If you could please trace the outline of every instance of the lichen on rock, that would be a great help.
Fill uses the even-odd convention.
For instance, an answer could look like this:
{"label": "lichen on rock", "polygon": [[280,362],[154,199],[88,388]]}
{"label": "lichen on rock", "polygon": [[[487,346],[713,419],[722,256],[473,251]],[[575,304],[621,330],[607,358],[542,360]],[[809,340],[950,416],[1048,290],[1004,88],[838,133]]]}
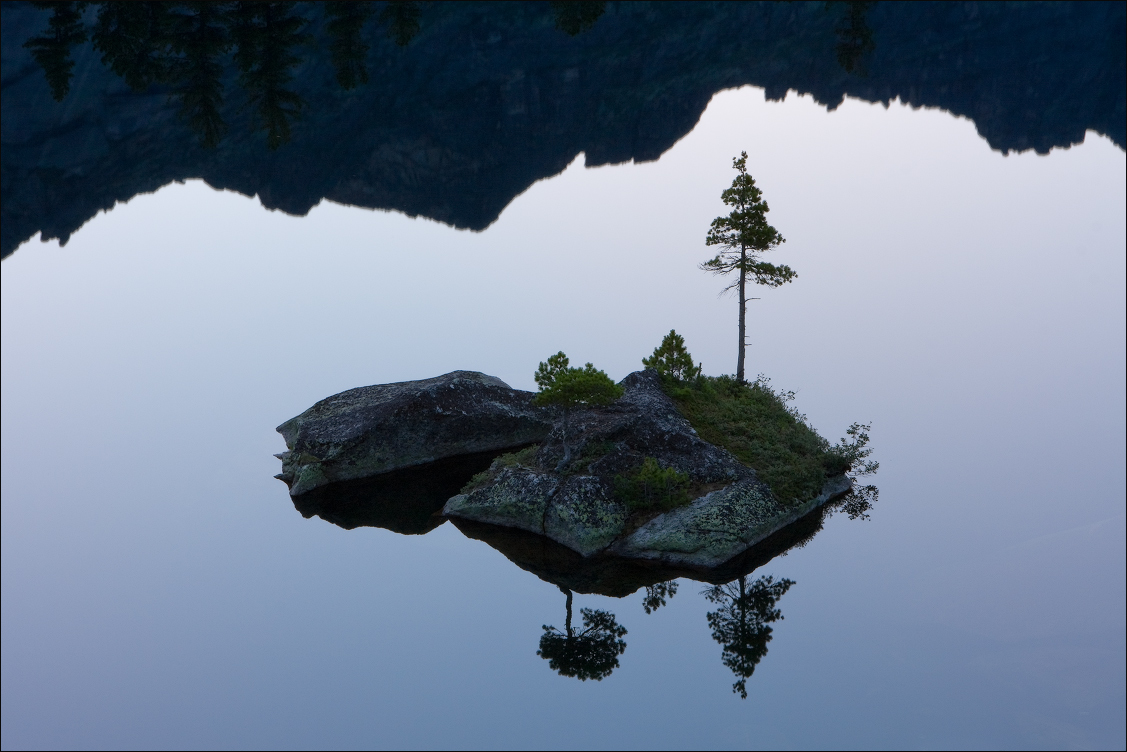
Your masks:
{"label": "lichen on rock", "polygon": [[[828,484],[823,495],[798,506],[782,503],[755,473],[725,450],[703,441],[665,393],[659,376],[653,370],[633,373],[621,382],[625,394],[611,406],[577,411],[571,415],[570,437],[576,457],[569,466],[556,470],[563,451],[560,425],[555,426],[532,458],[530,449],[516,466],[509,458],[497,459],[489,471],[476,477],[467,492],[451,499],[442,511],[447,517],[514,528],[542,535],[585,557],[601,555],[650,561],[670,566],[708,568],[723,563],[850,487],[848,481]],[[631,511],[615,491],[615,480],[627,477],[648,461],[686,475],[692,483],[688,504],[659,514]]]}
{"label": "lichen on rock", "polygon": [[[581,557],[635,562],[638,567],[683,571],[714,571],[851,488],[851,481],[844,475],[829,479],[817,498],[797,502],[780,500],[755,472],[727,450],[703,440],[664,390],[661,378],[655,371],[634,372],[622,380],[623,396],[609,406],[572,410],[568,435],[573,459],[562,464],[564,432],[558,415],[532,404],[532,396],[481,373],[458,371],[437,378],[353,389],[322,401],[277,429],[287,441],[280,477],[288,483],[296,506],[307,517],[315,514],[344,527],[372,525],[409,533],[427,532],[444,519],[527,532],[551,541]],[[660,503],[640,503],[636,494],[623,494],[649,478],[676,478],[676,494],[666,493]]]}
{"label": "lichen on rock", "polygon": [[760,484],[740,481],[705,495],[687,506],[663,514],[643,525],[613,547],[612,552],[620,556],[653,560],[669,565],[685,565],[701,567],[715,567],[731,559],[830,500],[847,492],[852,484],[844,475],[827,481],[821,495],[800,505],[791,507],[784,506]]}

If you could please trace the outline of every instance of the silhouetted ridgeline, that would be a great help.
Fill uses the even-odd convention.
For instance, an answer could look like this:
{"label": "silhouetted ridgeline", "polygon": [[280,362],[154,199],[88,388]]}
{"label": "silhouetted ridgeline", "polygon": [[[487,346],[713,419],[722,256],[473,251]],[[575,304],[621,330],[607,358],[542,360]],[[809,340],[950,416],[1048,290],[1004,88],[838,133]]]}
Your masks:
{"label": "silhouetted ridgeline", "polygon": [[[795,89],[833,108],[846,96],[941,108],[972,119],[994,150],[1047,150],[1080,142],[1089,128],[1124,146],[1127,127],[1124,3],[1000,4],[978,3],[626,3],[588,4],[578,12],[550,3],[222,4],[176,4],[152,11],[163,20],[76,3],[69,20],[55,10],[6,1],[2,13],[2,252],[5,257],[36,232],[62,241],[100,210],[178,179],[202,178],[213,186],[259,196],[264,206],[302,215],[323,199],[429,217],[462,228],[483,229],[529,184],[560,171],[582,151],[589,165],[656,159],[694,126],[714,92],[749,84],[764,87],[773,99]],[[205,7],[222,10],[214,19],[199,18]]]}

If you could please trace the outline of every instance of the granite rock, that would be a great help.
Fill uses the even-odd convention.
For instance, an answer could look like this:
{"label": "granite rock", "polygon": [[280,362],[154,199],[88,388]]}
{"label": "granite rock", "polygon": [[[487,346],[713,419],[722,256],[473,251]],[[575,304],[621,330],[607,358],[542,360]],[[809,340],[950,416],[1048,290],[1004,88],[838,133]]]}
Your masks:
{"label": "granite rock", "polygon": [[496,377],[469,371],[456,371],[435,378],[357,388],[326,398],[278,427],[289,450],[278,455],[284,466],[277,477],[287,483],[294,498],[326,484],[365,478],[425,465],[450,458],[493,452],[497,454],[543,440],[552,426],[547,412],[532,405],[532,393],[513,389]]}

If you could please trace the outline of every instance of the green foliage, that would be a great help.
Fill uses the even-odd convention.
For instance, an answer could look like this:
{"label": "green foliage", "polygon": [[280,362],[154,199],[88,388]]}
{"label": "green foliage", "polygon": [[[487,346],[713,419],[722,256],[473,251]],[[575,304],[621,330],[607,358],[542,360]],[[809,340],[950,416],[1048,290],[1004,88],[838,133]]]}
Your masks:
{"label": "green foliage", "polygon": [[87,40],[87,32],[82,23],[82,15],[84,3],[70,2],[35,2],[36,7],[53,9],[53,13],[48,22],[48,28],[45,34],[31,38],[23,46],[31,51],[33,57],[43,70],[54,99],[60,102],[69,91],[70,81],[73,74],[74,61],[71,57],[71,48]]}
{"label": "green foliage", "polygon": [[841,462],[847,465],[846,470],[851,470],[853,476],[862,476],[875,474],[879,468],[879,463],[868,459],[871,455],[873,450],[868,445],[870,440],[869,433],[872,424],[863,424],[855,422],[847,429],[846,434],[831,450],[831,454],[839,458]]}
{"label": "green foliage", "polygon": [[601,406],[610,404],[622,396],[623,389],[612,381],[603,371],[594,368],[590,362],[582,368],[569,368],[569,360],[562,351],[548,358],[548,362],[541,362],[534,377],[540,389],[535,398],[535,403],[544,406],[552,405],[562,407],[566,410],[580,406]]}
{"label": "green foliage", "polygon": [[806,423],[805,418],[787,404],[794,398],[793,392],[775,391],[762,375],[753,384],[742,383],[730,376],[704,377],[691,389],[670,390],[670,395],[681,412],[704,440],[727,449],[742,462],[754,468],[780,501],[790,504],[803,502],[818,496],[828,475],[826,463],[831,459],[829,444]]}
{"label": "green foliage", "polygon": [[[806,418],[790,405],[795,395],[790,391],[775,390],[762,374],[752,383],[742,383],[730,376],[702,377],[688,387],[665,389],[682,414],[704,440],[726,449],[746,465],[753,467],[783,504],[797,504],[816,498],[828,478],[848,473],[851,478],[876,473],[880,464],[870,459],[869,424],[852,423],[841,441],[832,446],[807,423]],[[835,505],[854,518],[865,518],[878,496],[875,486],[857,487]]]}
{"label": "green foliage", "polygon": [[661,345],[655,349],[651,357],[642,359],[642,363],[645,368],[656,370],[659,374],[678,382],[690,381],[699,377],[702,372],[702,365],[694,365],[692,356],[685,347],[684,337],[671,330],[663,339]]}
{"label": "green foliage", "polygon": [[732,208],[731,214],[714,219],[706,238],[706,246],[721,246],[720,252],[712,259],[700,265],[702,269],[718,274],[738,273],[738,278],[726,290],[736,287],[741,278],[749,278],[757,284],[776,287],[793,280],[798,275],[787,266],[777,266],[761,261],[758,255],[774,249],[786,241],[780,233],[766,221],[769,208],[753,178],[746,170],[747,152],[742,152],[740,157],[733,159],[733,166],[738,173],[731,186],[721,194],[722,201]]}
{"label": "green foliage", "polygon": [[594,0],[564,0],[550,2],[555,18],[555,27],[573,37],[582,32],[588,31],[605,12],[606,3]]}
{"label": "green foliage", "polygon": [[743,383],[745,374],[746,326],[746,288],[748,281],[771,287],[777,287],[793,280],[797,275],[790,267],[783,265],[777,266],[761,260],[761,255],[784,243],[785,239],[765,220],[769,208],[754,180],[746,171],[747,152],[742,152],[740,157],[733,159],[733,166],[738,173],[731,186],[721,194],[722,201],[733,208],[729,215],[715,218],[706,237],[707,246],[720,246],[720,250],[714,258],[699,265],[702,270],[721,275],[735,273],[735,280],[722,291],[737,290],[739,299],[738,320],[739,346],[736,373],[737,380]]}
{"label": "green foliage", "polygon": [[717,610],[706,614],[713,638],[723,646],[722,661],[737,677],[732,690],[747,699],[746,682],[767,652],[773,629],[769,624],[784,619],[776,604],[795,582],[785,578],[777,582],[770,576],[765,576],[748,585],[744,576],[738,579],[738,586],[735,582],[708,588],[703,593],[709,601],[720,606]]}
{"label": "green foliage", "polygon": [[464,486],[459,493],[466,494],[480,487],[496,472],[502,469],[510,467],[534,467],[539,446],[537,443],[515,452],[504,454],[494,459],[489,468],[476,474]]}
{"label": "green foliage", "polygon": [[663,468],[654,457],[646,457],[640,469],[628,475],[619,475],[614,478],[615,496],[625,503],[630,511],[668,510],[689,502],[688,494],[689,476],[671,467]]}

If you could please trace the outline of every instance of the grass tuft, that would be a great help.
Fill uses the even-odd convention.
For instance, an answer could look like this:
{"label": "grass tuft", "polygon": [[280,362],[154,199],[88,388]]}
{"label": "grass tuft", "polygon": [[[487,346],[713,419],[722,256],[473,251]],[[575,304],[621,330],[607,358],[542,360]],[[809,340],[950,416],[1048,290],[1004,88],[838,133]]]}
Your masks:
{"label": "grass tuft", "polygon": [[503,454],[493,460],[489,468],[474,475],[460,490],[460,494],[468,494],[480,487],[496,472],[504,468],[517,466],[534,467],[536,463],[536,455],[539,448],[539,444],[534,444],[512,453]]}
{"label": "grass tuft", "polygon": [[767,379],[760,377],[754,382],[741,384],[731,376],[708,377],[701,376],[688,383],[666,382],[665,390],[702,439],[727,450],[745,464],[753,468],[781,502],[788,504],[802,503],[816,497],[828,477],[839,475],[849,470],[850,462],[811,427],[803,416],[789,404],[794,398],[793,392],[774,391]]}

